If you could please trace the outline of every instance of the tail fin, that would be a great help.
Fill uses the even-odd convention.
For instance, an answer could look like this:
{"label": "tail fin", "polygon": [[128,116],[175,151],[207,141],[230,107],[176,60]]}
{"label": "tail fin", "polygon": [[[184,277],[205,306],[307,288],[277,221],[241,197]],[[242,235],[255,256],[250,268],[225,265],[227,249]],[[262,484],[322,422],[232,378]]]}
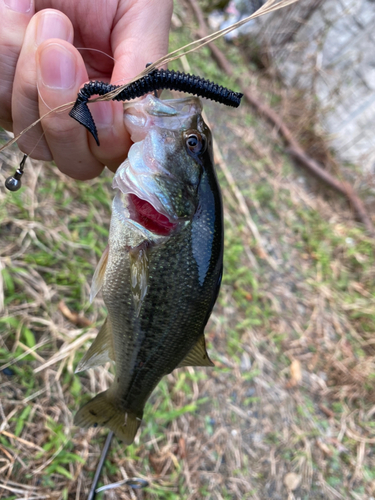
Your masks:
{"label": "tail fin", "polygon": [[74,424],[80,427],[101,426],[107,427],[113,431],[117,437],[128,445],[133,443],[136,433],[140,425],[142,414],[136,415],[132,413],[126,412],[115,404],[108,394],[108,391],[104,391],[92,399],[81,408],[76,415],[74,420]]}

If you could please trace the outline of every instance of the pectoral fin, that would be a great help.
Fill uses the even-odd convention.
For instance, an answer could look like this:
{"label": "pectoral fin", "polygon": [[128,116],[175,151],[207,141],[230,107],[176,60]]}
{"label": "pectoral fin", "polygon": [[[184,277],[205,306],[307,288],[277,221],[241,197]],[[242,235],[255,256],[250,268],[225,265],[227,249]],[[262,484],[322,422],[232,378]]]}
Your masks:
{"label": "pectoral fin", "polygon": [[140,311],[148,290],[149,261],[148,256],[148,250],[149,244],[147,241],[145,244],[141,244],[135,249],[129,252],[130,260],[131,287],[136,315],[139,316]]}
{"label": "pectoral fin", "polygon": [[115,361],[112,332],[107,318],[94,341],[79,363],[75,372],[76,373],[98,366],[105,364],[106,362]]}
{"label": "pectoral fin", "polygon": [[205,339],[203,334],[194,346],[176,368],[188,366],[214,366],[214,363],[210,359],[207,353]]}
{"label": "pectoral fin", "polygon": [[109,246],[107,245],[100,259],[95,271],[93,278],[90,295],[90,303],[91,303],[100,290],[103,284],[105,272],[108,260],[109,250]]}

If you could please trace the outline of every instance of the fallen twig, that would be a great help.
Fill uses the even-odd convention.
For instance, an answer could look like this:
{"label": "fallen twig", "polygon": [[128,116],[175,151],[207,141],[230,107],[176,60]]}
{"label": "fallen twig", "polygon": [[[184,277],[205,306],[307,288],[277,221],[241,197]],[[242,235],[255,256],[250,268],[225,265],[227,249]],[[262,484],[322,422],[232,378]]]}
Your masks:
{"label": "fallen twig", "polygon": [[[252,91],[248,90],[240,78],[235,78],[234,72],[231,64],[220,49],[211,42],[208,45],[213,57],[221,68],[230,76],[235,79],[246,99],[258,112],[269,120],[275,126],[287,145],[287,152],[304,167],[315,176],[322,181],[335,190],[346,196],[350,204],[356,213],[358,218],[365,226],[367,230],[371,235],[375,235],[375,229],[370,217],[362,201],[348,182],[338,180],[323,168],[314,160],[306,154],[288,127],[279,115],[265,103]],[[196,0],[189,0],[199,25],[198,35],[201,37],[207,36],[208,32],[202,11]]]}
{"label": "fallen twig", "polygon": [[80,327],[87,327],[92,325],[92,321],[82,315],[71,311],[65,303],[64,301],[60,301],[58,305],[58,307],[62,314],[72,323]]}
{"label": "fallen twig", "polygon": [[39,451],[44,453],[45,450],[37,445],[29,441],[15,435],[14,434],[4,430],[3,429],[0,433],[1,434],[12,439],[14,439],[20,443],[25,445],[26,446],[37,449]]}

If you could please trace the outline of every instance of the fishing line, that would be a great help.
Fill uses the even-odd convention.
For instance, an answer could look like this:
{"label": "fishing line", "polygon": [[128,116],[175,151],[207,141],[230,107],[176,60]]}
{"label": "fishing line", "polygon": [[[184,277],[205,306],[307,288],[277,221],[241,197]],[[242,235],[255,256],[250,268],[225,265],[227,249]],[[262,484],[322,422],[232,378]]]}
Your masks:
{"label": "fishing line", "polygon": [[48,110],[52,111],[52,109],[46,102],[42,96],[39,90],[39,86],[37,81],[37,89],[38,95],[41,100]]}
{"label": "fishing line", "polygon": [[[82,47],[76,47],[77,50],[82,51],[80,50],[94,51],[99,53],[107,57],[113,61],[115,63],[119,64],[119,61],[112,56],[99,49],[90,48]],[[117,84],[118,84],[121,82],[125,82],[128,80],[130,80],[130,78],[122,78],[112,83]],[[125,71],[126,71],[126,67],[122,64],[121,65],[122,69]]]}
{"label": "fishing line", "polygon": [[[251,20],[290,5],[298,1],[299,0],[267,0],[267,2],[259,9],[254,13],[247,17],[233,24],[228,27],[201,38],[175,50],[159,59],[152,65],[152,70],[163,64],[167,64],[179,58],[184,55],[187,55],[210,43],[247,23]],[[143,71],[142,73],[138,76],[143,76]],[[189,49],[182,53],[185,49]]]}
{"label": "fishing line", "polygon": [[[207,44],[243,25],[253,19],[280,9],[294,3],[299,0],[268,0],[263,6],[250,16],[233,24],[227,28],[218,31],[212,34],[190,43],[170,53],[154,62],[151,66],[142,71],[138,76],[131,80],[130,84],[136,81],[146,75],[151,71],[159,66],[180,58],[182,55],[186,55],[197,50]],[[59,106],[48,112],[23,130],[20,134],[7,142],[7,143],[0,147],[0,152],[14,144],[21,136],[27,132],[37,124],[44,118],[53,112],[63,111],[67,110],[74,105],[74,102],[70,102]],[[109,100],[113,97],[109,94],[107,95],[99,97],[94,101]],[[122,90],[116,90],[117,94]],[[189,48],[190,49],[184,52],[183,51]],[[126,88],[125,84],[122,89]]]}
{"label": "fishing line", "polygon": [[[65,112],[67,110],[63,109],[57,110],[57,108],[52,109],[46,102],[42,96],[40,91],[39,90],[39,86],[37,82],[37,89],[38,95],[39,97],[46,107],[48,109],[51,111],[55,111],[57,114]],[[107,57],[113,61],[118,63],[118,61],[113,57],[101,50],[92,48],[76,47],[77,50],[83,50],[99,52],[101,54]],[[131,78],[122,78],[112,83],[117,84],[121,82],[125,82]],[[125,69],[124,65],[120,65],[124,68]],[[30,151],[29,156],[31,156],[31,152]]]}
{"label": "fishing line", "polygon": [[[101,50],[92,48],[80,47],[76,47],[77,50],[81,50],[94,51],[99,53],[109,58],[115,63],[119,64],[125,72],[126,71],[126,67],[124,64],[120,64],[117,59]],[[116,84],[120,84],[120,82],[126,82],[131,80],[131,78],[122,78],[111,83]],[[148,65],[145,66],[148,67]]]}
{"label": "fishing line", "polygon": [[100,53],[105,56],[111,59],[115,62],[117,62],[115,58],[110,55],[99,49],[92,48],[86,47],[76,47],[77,50],[82,50],[82,51],[86,50],[89,51],[94,51]]}

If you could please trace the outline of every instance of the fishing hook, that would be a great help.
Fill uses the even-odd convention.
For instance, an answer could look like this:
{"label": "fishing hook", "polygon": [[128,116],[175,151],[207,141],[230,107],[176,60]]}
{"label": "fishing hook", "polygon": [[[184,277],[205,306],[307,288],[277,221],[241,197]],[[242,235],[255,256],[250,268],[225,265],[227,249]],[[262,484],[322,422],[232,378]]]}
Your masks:
{"label": "fishing hook", "polygon": [[14,175],[9,177],[5,180],[5,187],[9,190],[14,192],[20,189],[22,184],[21,179],[22,176],[24,172],[24,168],[26,160],[28,156],[27,154],[24,154],[23,158],[20,163],[19,167],[16,171]]}

